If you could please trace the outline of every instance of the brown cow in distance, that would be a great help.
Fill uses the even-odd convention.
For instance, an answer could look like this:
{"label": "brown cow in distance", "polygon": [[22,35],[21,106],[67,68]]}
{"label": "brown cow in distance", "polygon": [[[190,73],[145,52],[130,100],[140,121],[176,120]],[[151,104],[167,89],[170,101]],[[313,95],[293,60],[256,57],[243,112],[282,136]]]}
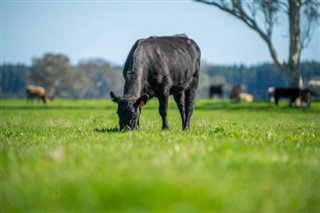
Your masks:
{"label": "brown cow in distance", "polygon": [[239,100],[237,101],[252,102],[254,98],[252,97],[254,96],[248,93],[240,93],[239,96]]}
{"label": "brown cow in distance", "polygon": [[33,101],[34,98],[42,100],[44,104],[47,104],[48,100],[48,97],[45,88],[40,86],[30,85],[28,85],[26,91],[27,99],[28,103],[29,101]]}
{"label": "brown cow in distance", "polygon": [[237,101],[240,101],[240,95],[242,87],[241,84],[237,84],[233,85],[230,96],[230,99],[233,99]]}

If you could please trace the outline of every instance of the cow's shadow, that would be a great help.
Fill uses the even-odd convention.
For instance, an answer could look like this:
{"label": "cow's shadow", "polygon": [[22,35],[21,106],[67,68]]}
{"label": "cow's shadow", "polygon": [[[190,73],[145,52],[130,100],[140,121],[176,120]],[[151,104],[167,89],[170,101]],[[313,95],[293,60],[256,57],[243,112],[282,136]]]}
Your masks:
{"label": "cow's shadow", "polygon": [[118,128],[94,128],[94,131],[100,133],[119,133],[120,132]]}

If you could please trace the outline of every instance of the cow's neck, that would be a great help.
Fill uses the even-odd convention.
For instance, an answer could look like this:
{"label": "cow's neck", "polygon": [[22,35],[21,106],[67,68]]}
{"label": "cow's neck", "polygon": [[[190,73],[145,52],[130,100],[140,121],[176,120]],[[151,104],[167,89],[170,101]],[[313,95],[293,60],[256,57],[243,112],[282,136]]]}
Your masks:
{"label": "cow's neck", "polygon": [[137,79],[136,78],[134,79],[126,80],[125,84],[124,89],[123,97],[132,98],[139,98],[141,95],[141,86],[142,86],[141,82]]}

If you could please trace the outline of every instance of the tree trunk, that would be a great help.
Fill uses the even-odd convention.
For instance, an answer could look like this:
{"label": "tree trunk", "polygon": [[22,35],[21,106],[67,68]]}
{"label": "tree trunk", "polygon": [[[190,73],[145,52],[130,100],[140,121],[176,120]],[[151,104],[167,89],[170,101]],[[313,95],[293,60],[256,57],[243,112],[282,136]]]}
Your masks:
{"label": "tree trunk", "polygon": [[294,87],[298,88],[304,86],[300,84],[302,84],[300,70],[300,58],[302,47],[300,32],[300,14],[301,0],[288,0],[289,10],[288,14],[289,18],[290,40],[290,49],[287,68],[286,72],[288,77],[288,82],[290,87]]}
{"label": "tree trunk", "polygon": [[[258,33],[268,46],[272,58],[281,70],[287,75],[289,87],[300,88],[303,86],[300,70],[300,60],[301,52],[304,46],[301,38],[300,17],[304,17],[307,16],[307,20],[311,23],[307,23],[308,28],[310,28],[312,22],[314,23],[318,20],[320,16],[317,8],[319,7],[318,0],[287,0],[287,5],[285,2],[277,0],[265,0],[257,1],[253,4],[243,0],[194,0],[210,5],[214,6],[244,22],[250,28]],[[271,37],[272,33],[272,27],[277,21],[277,13],[280,11],[284,11],[288,17],[289,27],[289,51],[288,62],[286,63],[279,58],[273,45]],[[265,19],[265,29],[258,25],[260,17]],[[310,36],[310,29],[308,30],[306,36]],[[307,10],[301,11],[302,9],[307,7]]]}
{"label": "tree trunk", "polygon": [[294,88],[303,88],[303,83],[302,78],[300,72],[300,68],[299,66],[294,69],[290,69],[285,72],[287,75],[288,82],[288,86]]}

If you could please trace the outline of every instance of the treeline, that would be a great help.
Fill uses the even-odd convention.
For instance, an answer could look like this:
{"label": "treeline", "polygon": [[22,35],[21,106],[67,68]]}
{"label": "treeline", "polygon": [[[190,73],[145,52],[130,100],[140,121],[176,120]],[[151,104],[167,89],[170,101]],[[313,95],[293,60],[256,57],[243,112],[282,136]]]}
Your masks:
{"label": "treeline", "polygon": [[[121,66],[113,65],[102,59],[94,59],[82,60],[76,65],[72,65],[68,57],[60,54],[53,54],[49,53],[40,58],[33,58],[31,67],[21,64],[5,64],[1,65],[1,77],[0,82],[2,98],[13,97],[24,97],[26,86],[30,84],[43,86],[47,89],[49,97],[54,98],[88,98],[92,99],[101,98],[109,98],[109,91],[112,90],[118,94],[122,94],[124,82]],[[264,100],[267,99],[267,89],[272,86],[283,87],[287,86],[286,76],[273,64],[263,64],[249,67],[241,65],[228,66],[214,65],[202,62],[199,87],[197,94],[197,98],[207,98],[210,85],[224,84],[224,95],[227,99],[233,84],[243,84],[243,91],[253,94],[256,99]],[[302,76],[305,84],[311,79],[320,79],[320,62],[305,62],[301,64]]]}
{"label": "treeline", "polygon": [[103,98],[107,97],[108,91],[112,90],[120,94],[124,83],[121,67],[111,65],[110,63],[101,59],[94,59],[82,60],[76,65],[71,65],[70,61],[68,57],[60,54],[53,54],[49,53],[40,58],[33,58],[31,66],[22,65],[6,64],[1,65],[1,78],[0,82],[1,86],[1,96],[5,98],[8,97],[24,97],[27,84],[28,85],[37,85],[45,87],[50,98]]}

